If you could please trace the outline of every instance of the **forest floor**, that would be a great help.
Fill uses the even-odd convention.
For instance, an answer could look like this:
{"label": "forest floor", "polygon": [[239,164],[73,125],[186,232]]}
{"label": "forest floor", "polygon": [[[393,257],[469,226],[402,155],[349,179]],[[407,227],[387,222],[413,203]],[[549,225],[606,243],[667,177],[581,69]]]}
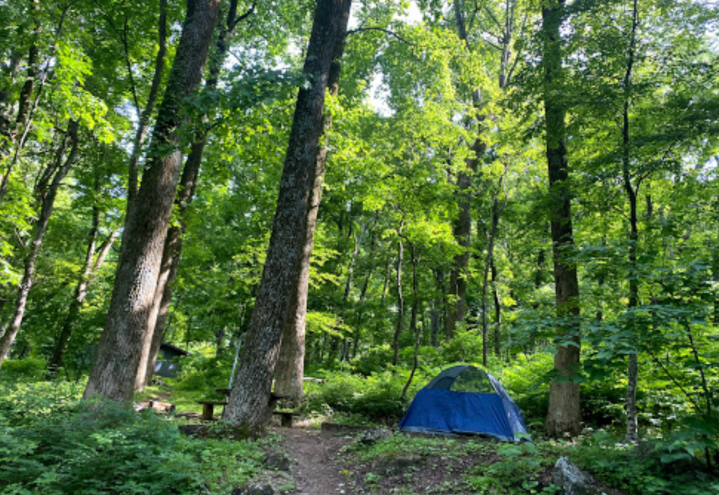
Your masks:
{"label": "forest floor", "polygon": [[351,442],[350,438],[323,433],[317,430],[302,428],[289,429],[283,428],[275,431],[281,434],[283,439],[282,444],[286,453],[293,459],[292,472],[295,484],[295,493],[302,495],[332,495],[346,493],[352,493],[346,490],[347,476],[343,471],[339,462],[342,457],[341,449]]}
{"label": "forest floor", "polygon": [[[458,445],[478,440],[451,440],[441,437],[423,441],[423,445],[434,444],[429,453],[426,448],[412,452],[412,438],[403,436],[397,442],[408,447],[399,450],[393,449],[371,453],[372,443],[362,445],[362,433],[332,433],[306,428],[277,428],[273,430],[282,437],[281,446],[292,460],[292,474],[295,485],[292,494],[303,495],[380,495],[391,494],[414,495],[447,494],[460,495],[477,493],[476,487],[472,487],[468,477],[483,465],[497,462],[496,455],[466,455],[468,445]],[[542,484],[549,484],[549,472],[539,474]]]}

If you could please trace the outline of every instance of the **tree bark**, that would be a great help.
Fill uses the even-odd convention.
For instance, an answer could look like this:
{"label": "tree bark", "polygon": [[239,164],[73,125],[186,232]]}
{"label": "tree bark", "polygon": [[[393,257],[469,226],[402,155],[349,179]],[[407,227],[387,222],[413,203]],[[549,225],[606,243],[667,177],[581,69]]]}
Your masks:
{"label": "tree bark", "polygon": [[418,356],[421,334],[418,329],[417,322],[420,305],[420,301],[418,283],[417,269],[419,261],[414,243],[410,243],[412,266],[412,278],[413,298],[410,322],[410,329],[414,337],[413,364],[410,375],[402,391],[400,398],[404,399],[409,388],[412,382],[418,367]]}
{"label": "tree bark", "polygon": [[220,5],[220,0],[188,0],[187,12],[173,66],[163,100],[159,109],[146,168],[135,205],[129,208],[113,293],[104,330],[98,346],[92,372],[84,395],[86,399],[98,394],[112,400],[125,401],[131,400],[139,368],[143,344],[146,338],[156,290],[165,239],[178,183],[181,160],[178,138],[178,129],[182,124],[181,108],[184,99],[191,95],[201,81]]}
{"label": "tree bark", "polygon": [[[307,214],[307,228],[305,242],[308,247],[303,253],[301,270],[296,288],[293,289],[288,317],[283,325],[282,342],[275,375],[275,390],[278,394],[291,397],[291,402],[297,405],[302,401],[305,347],[306,317],[310,267],[310,257],[313,245],[328,153],[327,136],[319,147],[315,168],[315,180],[311,194],[311,206]],[[327,91],[334,98],[338,97],[341,72],[341,61],[344,51],[346,37],[345,33],[349,18],[349,2],[338,20],[340,32],[334,42],[332,57],[327,83]],[[360,244],[356,242],[344,295],[345,302],[348,298],[352,282],[353,268]],[[324,134],[328,134],[332,127],[332,116],[327,113],[324,117]]]}
{"label": "tree bark", "polygon": [[546,128],[546,147],[551,205],[550,217],[553,252],[556,308],[558,316],[562,323],[556,339],[557,349],[554,360],[554,367],[558,374],[551,383],[548,415],[545,427],[546,433],[553,437],[579,434],[581,429],[580,388],[571,378],[577,371],[580,359],[579,290],[576,265],[569,259],[574,249],[571,207],[571,196],[568,183],[569,173],[565,121],[566,107],[561,98],[563,81],[560,30],[564,17],[564,0],[554,0],[542,7],[543,56],[544,76],[544,100]]}
{"label": "tree bark", "polygon": [[[55,200],[61,184],[77,157],[79,144],[78,139],[79,126],[77,121],[71,120],[68,124],[68,128],[57,154],[55,162],[47,167],[42,179],[38,184],[38,193],[40,206],[37,220],[35,226],[32,242],[25,257],[23,278],[17,292],[14,311],[10,323],[0,341],[0,367],[7,356],[21,326],[23,321],[28,298],[34,281],[37,259],[41,251],[44,238],[54,207]],[[64,154],[69,141],[70,150],[65,158]]]}
{"label": "tree bark", "polygon": [[[470,155],[465,161],[466,169],[459,172],[457,178],[457,203],[459,214],[453,228],[454,237],[463,251],[454,257],[450,276],[449,291],[450,299],[445,320],[445,336],[449,341],[453,336],[458,324],[464,321],[466,314],[467,275],[469,264],[469,250],[471,239],[471,221],[472,177],[476,173],[479,160],[486,150],[486,146],[481,139],[481,126],[479,126],[477,138],[470,148]],[[455,22],[460,40],[462,40],[467,50],[471,51],[466,29],[463,9],[461,0],[454,0]],[[481,106],[481,98],[479,90],[474,90],[471,95],[474,106],[478,111]]]}
{"label": "tree bark", "polygon": [[308,78],[308,84],[299,91],[283,172],[268,252],[236,380],[224,412],[224,418],[254,430],[264,428],[269,422],[271,386],[285,325],[292,319],[297,319],[298,308],[306,308],[306,291],[297,291],[304,285],[303,278],[310,276],[308,265],[312,248],[313,223],[319,203],[320,180],[323,170],[318,170],[318,164],[322,164],[320,140],[324,131],[324,102],[337,45],[345,35],[351,0],[318,0],[303,72]]}
{"label": "tree bark", "polygon": [[142,147],[144,143],[152,114],[158,97],[164,71],[165,63],[167,39],[167,0],[160,0],[159,4],[158,25],[158,51],[156,57],[153,76],[149,94],[144,109],[137,108],[139,118],[138,127],[135,134],[132,150],[128,167],[128,185],[127,210],[132,207],[137,195],[139,173],[138,168],[138,163]]}
{"label": "tree bark", "polygon": [[501,337],[502,315],[502,309],[497,287],[497,280],[498,276],[494,256],[490,260],[490,268],[492,288],[495,313],[494,345],[496,358],[501,358]]}
{"label": "tree bark", "polygon": [[[136,390],[141,391],[151,383],[158,354],[165,332],[165,325],[172,297],[173,286],[178,270],[186,226],[184,218],[186,210],[192,201],[197,184],[203,156],[208,137],[207,131],[203,130],[193,142],[180,179],[178,195],[175,201],[179,211],[179,226],[174,225],[169,228],[165,243],[162,262],[146,339],[144,343],[136,385]],[[229,38],[238,22],[254,12],[254,5],[243,15],[237,17],[237,0],[232,0],[225,23],[220,25],[216,43],[216,51],[209,64],[206,88],[213,91],[217,86],[220,72],[227,57]]]}
{"label": "tree bark", "polygon": [[[633,0],[632,19],[627,66],[623,82],[624,95],[623,112],[622,145],[622,168],[624,185],[629,203],[630,211],[629,221],[630,225],[628,258],[629,256],[629,292],[628,309],[631,313],[639,304],[639,285],[637,257],[639,237],[638,231],[637,199],[639,184],[633,187],[630,171],[631,152],[629,111],[631,103],[632,72],[635,59],[636,41],[636,31],[638,24],[638,9],[637,0]],[[626,392],[626,430],[625,441],[632,443],[637,443],[639,439],[638,434],[638,424],[636,394],[638,379],[638,358],[633,314],[628,320],[634,348],[629,355],[628,374],[628,380]]]}
{"label": "tree bark", "polygon": [[[489,333],[488,310],[488,300],[487,296],[489,285],[489,278],[490,268],[493,263],[495,236],[497,232],[499,220],[499,200],[495,197],[493,201],[491,215],[491,223],[489,231],[487,233],[487,253],[484,265],[482,291],[481,295],[482,313],[481,319],[483,348],[482,357],[482,363],[486,368],[489,352]],[[500,189],[502,182],[500,181]]]}
{"label": "tree bark", "polygon": [[402,233],[403,222],[401,222],[398,231],[399,237],[397,246],[398,248],[398,254],[396,268],[396,282],[397,304],[397,320],[392,344],[393,352],[393,359],[392,363],[395,367],[398,363],[399,345],[399,339],[402,329],[404,317],[404,302],[402,284],[402,269],[404,250],[403,242],[401,237]]}

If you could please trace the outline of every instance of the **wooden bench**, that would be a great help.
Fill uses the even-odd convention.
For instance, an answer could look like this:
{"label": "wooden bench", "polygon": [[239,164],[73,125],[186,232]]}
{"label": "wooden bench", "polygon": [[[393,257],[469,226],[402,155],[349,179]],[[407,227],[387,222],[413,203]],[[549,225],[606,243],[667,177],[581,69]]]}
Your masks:
{"label": "wooden bench", "polygon": [[198,401],[198,404],[201,404],[203,407],[201,419],[207,421],[212,421],[214,416],[214,406],[217,405],[226,406],[228,401]]}
{"label": "wooden bench", "polygon": [[[201,419],[207,421],[213,420],[214,414],[214,406],[219,405],[225,406],[228,404],[227,400],[223,401],[219,401],[201,400],[203,401],[196,401],[203,406]],[[291,397],[272,393],[270,394],[269,405],[270,409],[274,409],[279,401],[284,399],[288,399]],[[297,414],[295,413],[273,413],[276,414],[283,414],[281,422],[283,426],[292,427],[292,419],[289,415],[287,420],[284,415],[289,414]],[[227,388],[217,388],[216,391],[224,395],[228,398],[231,390]]]}
{"label": "wooden bench", "polygon": [[299,413],[282,411],[274,411],[273,414],[280,416],[281,425],[282,427],[293,428],[293,418],[300,415]]}

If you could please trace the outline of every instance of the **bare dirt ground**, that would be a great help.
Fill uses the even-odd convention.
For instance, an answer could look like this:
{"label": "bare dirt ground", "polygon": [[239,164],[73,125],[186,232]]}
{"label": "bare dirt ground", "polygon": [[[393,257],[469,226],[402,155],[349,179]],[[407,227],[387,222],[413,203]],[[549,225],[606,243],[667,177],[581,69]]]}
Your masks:
{"label": "bare dirt ground", "polygon": [[350,438],[332,435],[305,428],[296,428],[292,429],[282,428],[274,430],[283,437],[282,444],[287,453],[293,460],[293,475],[295,482],[295,493],[302,495],[324,495],[347,494],[352,493],[346,489],[346,476],[336,462],[340,455],[340,449],[351,442]]}

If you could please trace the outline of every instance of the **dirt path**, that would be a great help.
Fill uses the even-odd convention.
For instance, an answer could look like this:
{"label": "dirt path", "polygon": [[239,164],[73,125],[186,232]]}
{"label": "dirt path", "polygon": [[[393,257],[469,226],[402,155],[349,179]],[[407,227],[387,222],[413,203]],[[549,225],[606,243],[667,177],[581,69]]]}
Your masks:
{"label": "dirt path", "polygon": [[289,455],[293,460],[293,475],[295,482],[295,493],[302,495],[332,495],[348,492],[343,488],[347,478],[341,472],[335,461],[339,455],[340,449],[350,441],[346,438],[325,434],[318,431],[302,428],[287,429],[283,428],[277,431],[283,436],[283,445]]}

